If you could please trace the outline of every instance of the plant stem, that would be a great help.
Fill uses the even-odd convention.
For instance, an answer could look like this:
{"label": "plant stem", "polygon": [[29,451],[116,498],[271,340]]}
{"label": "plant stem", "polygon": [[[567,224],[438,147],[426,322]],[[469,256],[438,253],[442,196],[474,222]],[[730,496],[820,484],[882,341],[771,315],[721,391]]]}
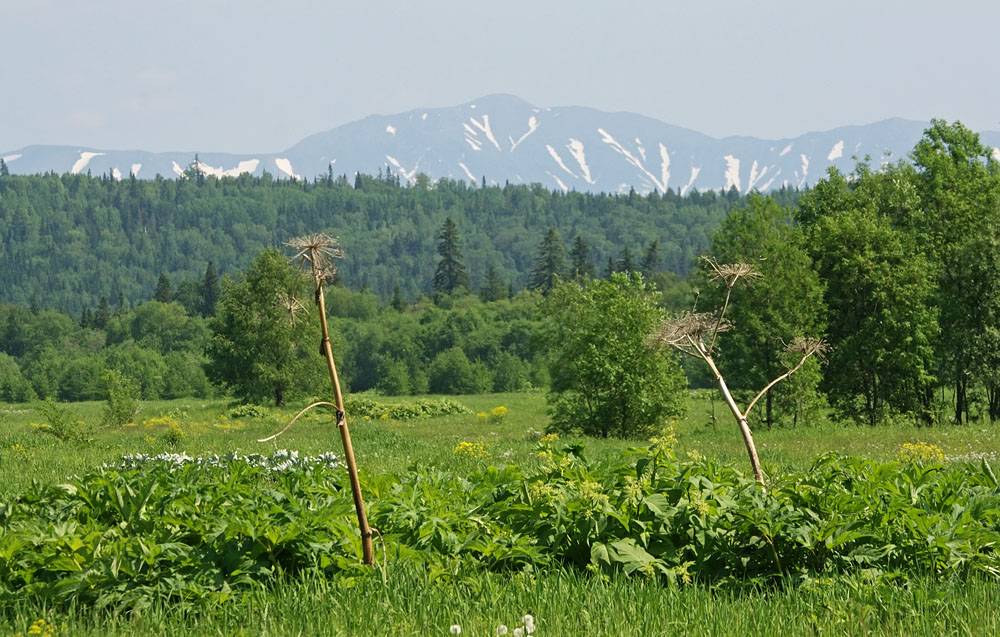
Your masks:
{"label": "plant stem", "polygon": [[362,540],[363,554],[363,563],[367,565],[373,565],[374,561],[372,533],[368,523],[349,430],[346,419],[343,397],[333,356],[328,331],[322,282],[318,280],[316,288],[316,301],[319,311],[322,334],[322,347],[335,395],[337,425],[341,435],[350,482]]}

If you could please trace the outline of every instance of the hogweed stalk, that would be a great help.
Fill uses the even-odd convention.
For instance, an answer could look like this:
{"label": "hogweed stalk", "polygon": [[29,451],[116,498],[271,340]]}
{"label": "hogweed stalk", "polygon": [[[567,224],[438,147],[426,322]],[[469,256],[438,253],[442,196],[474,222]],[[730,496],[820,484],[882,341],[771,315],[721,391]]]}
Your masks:
{"label": "hogweed stalk", "polygon": [[[337,238],[322,234],[315,234],[291,239],[285,244],[297,251],[292,260],[299,260],[300,271],[308,263],[314,286],[314,298],[318,309],[321,331],[321,350],[325,359],[335,397],[334,404],[323,401],[315,403],[298,414],[293,422],[306,411],[316,406],[323,405],[335,407],[336,423],[341,436],[346,464],[362,540],[363,564],[374,565],[372,530],[368,522],[349,430],[347,423],[343,397],[333,356],[327,321],[323,288],[325,282],[336,274],[337,270],[334,260],[345,257]],[[293,321],[298,309],[294,303],[286,300],[285,305]],[[289,428],[290,424],[280,432],[265,440],[273,439]]]}
{"label": "hogweed stalk", "polygon": [[703,360],[709,367],[716,379],[727,404],[738,424],[746,447],[756,482],[763,485],[764,481],[760,463],[752,433],[748,421],[750,411],[763,396],[778,383],[798,371],[808,358],[814,355],[821,357],[828,349],[828,345],[822,339],[807,337],[796,337],[785,348],[786,353],[799,355],[798,362],[772,380],[755,395],[743,411],[739,408],[714,360],[715,343],[720,333],[730,330],[731,324],[724,318],[730,302],[731,292],[740,279],[750,282],[763,277],[752,263],[719,264],[714,258],[702,257],[711,269],[710,278],[724,283],[726,287],[724,302],[718,313],[687,312],[664,321],[650,337],[650,345],[662,347],[670,347],[690,356]]}

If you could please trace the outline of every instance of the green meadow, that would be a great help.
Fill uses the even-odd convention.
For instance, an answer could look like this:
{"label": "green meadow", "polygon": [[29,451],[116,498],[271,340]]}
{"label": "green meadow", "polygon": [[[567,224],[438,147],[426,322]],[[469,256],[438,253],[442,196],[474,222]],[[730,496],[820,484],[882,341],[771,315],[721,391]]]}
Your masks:
{"label": "green meadow", "polygon": [[[399,532],[387,532],[383,542],[376,541],[377,567],[275,569],[254,585],[201,599],[188,595],[152,595],[106,604],[86,602],[87,596],[59,598],[51,591],[30,596],[7,591],[0,624],[3,634],[118,635],[166,634],[327,635],[447,635],[458,625],[464,635],[514,634],[530,613],[536,635],[874,634],[898,635],[996,634],[1000,628],[1000,585],[988,566],[899,569],[846,568],[794,573],[786,564],[780,575],[763,570],[741,585],[722,577],[716,579],[643,573],[622,563],[618,569],[580,568],[569,559],[549,561],[511,560],[508,566],[483,568],[477,560],[446,557],[423,562],[410,552],[444,550]],[[313,410],[272,443],[256,442],[280,430],[302,406],[248,409],[225,401],[187,399],[145,403],[135,422],[119,428],[100,428],[102,403],[19,404],[0,407],[0,492],[10,517],[13,503],[25,493],[91,474],[103,464],[114,465],[126,454],[185,454],[193,458],[231,453],[268,455],[281,448],[307,456],[341,451],[339,434],[329,415]],[[546,450],[569,447],[588,459],[590,476],[600,475],[602,464],[650,442],[566,437],[540,444],[547,425],[545,394],[533,392],[449,397],[468,410],[454,415],[399,419],[388,416],[393,404],[413,404],[414,400],[367,396],[386,412],[349,420],[369,511],[379,512],[378,493],[388,497],[404,482],[468,480],[470,493],[491,467],[512,467],[526,474],[545,470]],[[808,475],[820,455],[830,452],[904,466],[912,462],[905,449],[924,448],[942,455],[926,466],[975,473],[992,464],[1000,450],[1000,432],[987,424],[917,428],[902,425],[871,428],[823,421],[792,428],[754,429],[759,451],[768,479]],[[672,452],[678,464],[700,463],[723,476],[731,469],[748,476],[749,467],[738,429],[709,391],[689,391],[686,415],[673,424]],[[412,494],[449,493],[445,487]],[[58,436],[52,418],[63,420]],[[989,546],[978,551],[992,560]],[[355,545],[344,543],[347,557]]]}

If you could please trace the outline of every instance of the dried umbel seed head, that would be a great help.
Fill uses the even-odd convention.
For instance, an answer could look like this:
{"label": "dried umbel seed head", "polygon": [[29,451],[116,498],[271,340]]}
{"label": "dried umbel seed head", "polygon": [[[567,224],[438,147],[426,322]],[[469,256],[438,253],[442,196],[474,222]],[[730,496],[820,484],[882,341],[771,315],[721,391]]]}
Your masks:
{"label": "dried umbel seed head", "polygon": [[318,281],[333,277],[338,272],[333,259],[344,259],[344,252],[339,246],[339,239],[321,233],[294,238],[285,243],[297,252],[291,259],[302,259],[310,263],[313,275]]}
{"label": "dried umbel seed head", "polygon": [[830,347],[823,339],[812,337],[797,336],[789,343],[784,347],[786,352],[806,357],[814,354],[820,358],[823,358],[825,353],[829,351]]}
{"label": "dried umbel seed head", "polygon": [[725,320],[720,322],[714,313],[704,313],[686,312],[674,317],[665,319],[651,337],[652,343],[656,345],[677,347],[690,344],[691,341],[700,342],[707,336],[711,336],[718,332],[728,331],[731,325]]}
{"label": "dried umbel seed head", "polygon": [[288,313],[290,323],[295,323],[299,315],[305,308],[304,304],[294,296],[284,293],[279,293],[276,300],[278,305],[285,311]]}
{"label": "dried umbel seed head", "polygon": [[738,279],[742,278],[749,281],[759,279],[763,276],[752,263],[741,263],[719,264],[715,259],[708,257],[701,257],[707,263],[708,263],[712,270],[709,276],[713,279],[720,279],[724,281],[728,287],[732,287]]}

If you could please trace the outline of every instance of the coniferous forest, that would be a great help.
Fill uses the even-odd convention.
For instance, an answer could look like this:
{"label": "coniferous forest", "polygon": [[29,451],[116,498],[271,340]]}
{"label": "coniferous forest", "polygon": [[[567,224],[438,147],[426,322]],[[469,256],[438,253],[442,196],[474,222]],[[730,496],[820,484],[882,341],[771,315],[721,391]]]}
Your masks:
{"label": "coniferous forest", "polygon": [[[802,334],[824,338],[830,350],[765,396],[760,422],[798,424],[828,405],[844,418],[873,425],[903,419],[919,424],[1000,419],[1000,176],[997,163],[975,134],[958,123],[934,122],[906,160],[875,167],[861,159],[852,175],[832,171],[809,191],[779,191],[767,195],[723,193],[597,195],[551,192],[537,185],[475,188],[449,180],[404,187],[391,175],[328,178],[310,183],[250,177],[215,179],[190,170],[184,179],[125,180],[79,175],[0,176],[0,400],[92,400],[105,395],[107,369],[124,370],[148,399],[210,394],[228,385],[217,359],[227,320],[245,308],[232,305],[254,276],[262,276],[268,253],[292,237],[319,231],[339,237],[344,253],[327,305],[336,329],[335,347],[350,391],[378,390],[386,394],[475,393],[550,386],[544,325],[558,309],[541,302],[561,282],[608,278],[615,272],[639,273],[661,309],[675,313],[726,306],[732,327],[718,356],[737,392],[752,392],[789,366],[781,348]],[[751,264],[761,280],[737,287],[724,299],[702,254],[719,262]],[[309,395],[316,380],[301,374],[289,379],[289,393]],[[713,381],[697,365],[685,364],[690,385],[707,387]]]}

